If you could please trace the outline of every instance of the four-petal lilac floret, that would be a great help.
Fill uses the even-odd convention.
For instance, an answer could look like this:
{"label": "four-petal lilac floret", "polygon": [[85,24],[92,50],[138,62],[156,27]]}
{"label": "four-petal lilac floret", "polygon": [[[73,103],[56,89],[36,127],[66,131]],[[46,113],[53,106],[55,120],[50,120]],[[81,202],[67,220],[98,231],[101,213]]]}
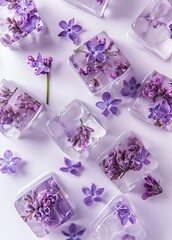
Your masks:
{"label": "four-petal lilac floret", "polygon": [[145,191],[146,189],[145,193],[142,194],[142,199],[145,200],[150,197],[155,196],[163,192],[163,190],[161,186],[160,187],[160,182],[158,182],[150,175],[149,175],[144,178],[146,182],[145,184],[144,182]]}
{"label": "four-petal lilac floret", "polygon": [[62,167],[61,166],[60,171],[65,172],[69,172],[74,175],[77,176],[81,175],[80,174],[80,171],[82,167],[81,162],[77,162],[76,164],[72,164],[72,161],[69,159],[65,157],[64,160],[64,164],[65,162],[66,167]]}
{"label": "four-petal lilac floret", "polygon": [[78,230],[76,224],[72,223],[71,223],[69,227],[69,232],[67,232],[63,230],[61,232],[67,237],[69,237],[65,240],[81,240],[81,236],[84,234],[85,230],[85,229]]}
{"label": "four-petal lilac floret", "polygon": [[101,202],[102,200],[101,196],[104,191],[104,188],[99,188],[97,189],[94,183],[92,183],[91,188],[91,189],[87,187],[84,187],[83,186],[82,191],[86,197],[84,200],[84,203],[88,206],[94,205],[92,204],[95,202]]}
{"label": "four-petal lilac floret", "polygon": [[100,43],[96,46],[93,45],[92,41],[89,41],[85,43],[86,46],[88,51],[90,51],[86,54],[87,58],[87,62],[89,63],[97,60],[98,62],[102,62],[106,61],[107,57],[106,53],[105,55],[106,45],[106,41],[102,43]]}
{"label": "four-petal lilac floret", "polygon": [[126,80],[123,80],[123,86],[124,86],[121,90],[121,95],[125,96],[129,96],[133,98],[135,98],[141,85],[140,83],[137,83],[136,79],[133,77],[131,77],[131,78],[128,83]]}
{"label": "four-petal lilac floret", "polygon": [[108,92],[104,92],[102,95],[102,97],[103,101],[98,102],[97,101],[96,106],[102,109],[103,109],[105,110],[101,113],[106,117],[108,117],[110,114],[111,113],[114,115],[116,115],[118,111],[118,109],[116,105],[119,105],[122,101],[121,99],[117,99],[111,100],[111,94]]}
{"label": "four-petal lilac floret", "polygon": [[143,164],[148,165],[150,164],[150,160],[149,159],[150,153],[143,147],[140,151],[133,159],[136,163],[137,167],[137,171],[140,171],[142,169],[143,165]]}
{"label": "four-petal lilac floret", "polygon": [[6,150],[4,153],[4,158],[0,158],[0,170],[3,174],[8,172],[8,169],[11,173],[15,173],[16,171],[16,164],[20,162],[21,160],[21,158],[17,157],[13,157],[13,153],[9,150]]}
{"label": "four-petal lilac floret", "polygon": [[69,36],[69,38],[74,42],[72,43],[76,43],[78,39],[77,34],[78,32],[82,30],[82,27],[80,25],[74,24],[75,19],[73,17],[67,24],[67,22],[63,20],[59,22],[59,26],[64,30],[57,35],[60,37],[65,37]]}

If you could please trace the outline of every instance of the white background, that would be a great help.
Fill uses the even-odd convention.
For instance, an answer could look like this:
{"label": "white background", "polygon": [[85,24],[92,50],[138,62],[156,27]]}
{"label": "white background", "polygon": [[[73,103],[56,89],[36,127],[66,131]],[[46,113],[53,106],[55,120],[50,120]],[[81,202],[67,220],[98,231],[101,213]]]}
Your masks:
{"label": "white background", "polygon": [[[106,204],[116,193],[114,186],[100,171],[96,164],[96,156],[110,145],[122,133],[128,131],[135,131],[143,141],[145,145],[149,150],[159,161],[159,167],[154,174],[161,182],[165,193],[145,201],[141,199],[141,191],[138,186],[126,195],[133,205],[136,213],[142,225],[145,229],[148,235],[146,240],[171,240],[172,234],[172,176],[171,172],[172,166],[172,133],[168,133],[134,118],[130,114],[127,107],[123,108],[119,116],[113,116],[107,119],[101,114],[101,110],[95,107],[95,103],[100,100],[98,97],[92,96],[88,90],[68,63],[68,58],[76,47],[69,39],[61,39],[56,36],[61,30],[58,26],[59,21],[63,19],[67,21],[73,17],[83,26],[84,30],[80,35],[80,44],[86,41],[96,34],[104,30],[115,40],[122,51],[131,62],[136,77],[140,80],[147,74],[154,69],[159,71],[167,76],[172,77],[172,71],[171,62],[164,62],[147,52],[135,48],[133,43],[127,35],[133,20],[150,1],[126,0],[115,0],[111,1],[108,8],[105,13],[104,18],[100,19],[90,15],[85,12],[73,7],[61,0],[41,0],[38,5],[38,9],[43,16],[47,24],[48,32],[40,37],[40,42],[36,45],[31,44],[27,48],[16,51],[0,46],[0,79],[4,78],[8,80],[13,80],[43,102],[45,98],[45,83],[44,76],[35,76],[33,70],[27,64],[27,57],[29,54],[36,56],[39,50],[43,56],[52,56],[54,59],[50,79],[50,99],[49,112],[54,114],[59,112],[62,108],[75,98],[83,100],[91,111],[98,119],[107,131],[107,135],[99,143],[99,147],[92,158],[83,161],[84,170],[79,178],[78,178],[67,173],[63,173],[58,170],[63,164],[64,153],[54,144],[42,130],[43,120],[40,118],[36,124],[18,141],[12,141],[0,135],[0,156],[2,157],[5,150],[10,149],[24,160],[19,165],[18,174],[12,175],[13,174],[0,175],[0,239],[7,240],[13,239],[22,240],[36,240],[37,238],[20,218],[13,206],[18,190],[42,174],[51,171],[57,172],[59,176],[76,207],[76,215],[71,221],[86,227]],[[96,204],[92,207],[88,207],[83,204],[83,200],[84,196],[81,191],[83,185],[90,186],[93,181],[99,187],[105,187],[104,202]],[[56,229],[44,238],[48,240],[65,239],[64,235],[59,235],[60,230]]]}

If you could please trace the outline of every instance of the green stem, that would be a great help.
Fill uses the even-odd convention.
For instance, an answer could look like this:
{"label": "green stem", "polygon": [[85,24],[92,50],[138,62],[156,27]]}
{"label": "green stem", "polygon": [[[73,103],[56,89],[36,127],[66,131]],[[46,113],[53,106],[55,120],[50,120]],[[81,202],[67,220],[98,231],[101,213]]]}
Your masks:
{"label": "green stem", "polygon": [[49,102],[49,75],[47,72],[46,77],[46,103],[48,106]]}

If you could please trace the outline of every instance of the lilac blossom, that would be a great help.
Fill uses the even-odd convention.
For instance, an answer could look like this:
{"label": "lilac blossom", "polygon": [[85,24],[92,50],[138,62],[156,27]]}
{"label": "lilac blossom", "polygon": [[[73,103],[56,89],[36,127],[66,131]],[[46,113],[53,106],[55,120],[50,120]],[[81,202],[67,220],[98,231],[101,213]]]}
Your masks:
{"label": "lilac blossom", "polygon": [[60,171],[65,172],[69,172],[74,175],[77,176],[81,175],[80,174],[80,171],[82,167],[81,162],[77,162],[76,164],[72,164],[72,161],[69,159],[65,157],[64,159],[64,163],[66,166],[67,167],[62,167],[61,166]]}
{"label": "lilac blossom", "polygon": [[74,135],[69,137],[68,140],[71,144],[72,142],[72,146],[75,147],[79,148],[81,152],[88,148],[89,144],[90,146],[90,141],[92,133],[93,131],[94,133],[94,129],[88,126],[84,125],[83,121],[82,120],[81,118],[80,120],[80,125],[77,129],[77,134]]}
{"label": "lilac blossom", "polygon": [[102,62],[106,61],[107,57],[108,56],[104,53],[106,49],[106,41],[95,46],[93,45],[92,41],[89,41],[85,43],[86,46],[88,51],[90,51],[86,54],[87,58],[87,62],[89,63],[95,61]]}
{"label": "lilac blossom", "polygon": [[81,240],[81,236],[84,234],[85,230],[86,229],[79,229],[78,231],[78,227],[75,225],[77,224],[71,223],[69,227],[69,231],[68,229],[69,232],[67,232],[63,230],[60,232],[64,233],[62,234],[69,238],[65,239],[67,240]]}
{"label": "lilac blossom", "polygon": [[8,172],[9,170],[12,173],[16,173],[16,164],[18,164],[21,160],[21,158],[17,157],[13,157],[13,154],[11,150],[6,150],[4,153],[4,157],[2,158],[0,158],[0,170],[3,174]]}
{"label": "lilac blossom", "polygon": [[136,217],[130,210],[129,206],[127,205],[128,204],[122,201],[119,201],[119,202],[115,204],[116,205],[112,207],[112,211],[119,219],[122,225],[126,225],[128,222],[128,221],[133,224],[135,224],[137,219],[136,218]]}
{"label": "lilac blossom", "polygon": [[145,191],[142,195],[142,199],[145,200],[150,197],[155,196],[163,192],[163,190],[161,186],[160,187],[160,182],[158,182],[150,175],[149,175],[144,178],[146,182],[145,184],[144,182]]}
{"label": "lilac blossom", "polygon": [[8,102],[11,97],[17,89],[17,88],[13,91],[12,92],[9,88],[5,87],[1,90],[0,95],[0,106],[1,106],[5,107],[3,106],[7,105]]}
{"label": "lilac blossom", "polygon": [[121,95],[125,96],[129,96],[133,98],[135,98],[141,85],[140,83],[137,83],[136,79],[133,77],[131,77],[131,78],[128,83],[126,80],[123,80],[123,86],[124,86],[121,90]]}
{"label": "lilac blossom", "polygon": [[88,206],[92,206],[94,202],[100,202],[102,201],[102,197],[101,196],[104,191],[104,188],[99,188],[97,189],[94,183],[92,183],[91,188],[85,187],[82,188],[82,191],[86,197],[84,200],[84,203]]}
{"label": "lilac blossom", "polygon": [[28,61],[28,63],[31,67],[35,68],[35,75],[39,75],[41,74],[45,75],[46,73],[46,102],[48,105],[49,101],[49,75],[51,67],[51,66],[53,59],[54,58],[50,57],[43,58],[41,54],[39,52],[36,59],[34,59],[34,57],[30,55],[27,57]]}
{"label": "lilac blossom", "polygon": [[101,113],[106,117],[108,117],[110,114],[111,113],[114,115],[116,115],[118,111],[118,109],[116,105],[118,105],[123,101],[120,99],[113,99],[112,101],[111,96],[112,95],[108,92],[104,92],[102,95],[102,97],[103,101],[97,102],[96,105],[99,109],[100,108],[105,110]]}
{"label": "lilac blossom", "polygon": [[59,26],[64,30],[57,35],[60,37],[65,37],[69,36],[69,38],[73,41],[74,45],[77,41],[78,40],[77,33],[81,31],[82,29],[82,27],[80,25],[74,24],[75,19],[73,17],[68,23],[63,20],[59,22]]}

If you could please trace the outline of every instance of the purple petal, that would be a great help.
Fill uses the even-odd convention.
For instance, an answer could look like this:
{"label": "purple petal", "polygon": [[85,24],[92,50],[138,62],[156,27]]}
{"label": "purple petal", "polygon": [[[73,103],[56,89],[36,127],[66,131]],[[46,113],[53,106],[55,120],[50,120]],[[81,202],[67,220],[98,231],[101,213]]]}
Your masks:
{"label": "purple petal", "polygon": [[69,38],[75,43],[77,39],[77,35],[73,32],[72,32],[70,33],[69,34]]}
{"label": "purple petal", "polygon": [[133,224],[137,223],[136,222],[136,216],[132,214],[129,218],[129,221]]}
{"label": "purple petal", "polygon": [[104,192],[104,188],[99,188],[95,193],[96,195],[100,195]]}
{"label": "purple petal", "polygon": [[59,33],[58,36],[61,37],[66,37],[68,33],[67,31],[63,31]]}
{"label": "purple petal", "polygon": [[104,92],[102,95],[103,102],[104,101],[107,105],[109,103],[111,98],[111,94],[108,92]]}
{"label": "purple petal", "polygon": [[0,158],[0,166],[3,166],[5,162],[5,159],[4,158]]}
{"label": "purple petal", "polygon": [[71,167],[72,165],[72,161],[69,159],[65,157],[64,158],[64,162],[67,167]]}
{"label": "purple petal", "polygon": [[8,168],[11,172],[12,173],[16,173],[16,169],[15,165],[9,165]]}
{"label": "purple petal", "polygon": [[100,53],[96,55],[96,59],[100,61],[101,62],[105,61],[107,58],[105,54],[101,53]]}
{"label": "purple petal", "polygon": [[87,61],[89,62],[93,62],[95,60],[95,56],[93,54],[89,54]]}
{"label": "purple petal", "polygon": [[118,111],[118,108],[114,106],[112,106],[111,105],[110,110],[114,116],[115,115],[116,115]]}
{"label": "purple petal", "polygon": [[81,230],[77,232],[77,236],[79,237],[83,235],[86,229],[81,229]]}
{"label": "purple petal", "polygon": [[110,104],[113,105],[117,105],[121,104],[122,100],[120,99],[115,99],[111,101]]}
{"label": "purple petal", "polygon": [[130,88],[128,87],[124,87],[126,88],[122,88],[121,91],[121,95],[124,96],[129,96],[130,94]]}
{"label": "purple petal", "polygon": [[69,172],[69,169],[66,167],[62,167],[61,166],[60,171],[65,172]]}
{"label": "purple petal", "polygon": [[79,176],[79,172],[75,169],[73,169],[69,172],[72,172],[70,173],[76,176]]}
{"label": "purple petal", "polygon": [[91,193],[90,189],[86,187],[84,187],[83,186],[82,191],[86,196],[89,196]]}
{"label": "purple petal", "polygon": [[74,24],[75,19],[73,17],[70,21],[69,19],[68,26],[68,27],[72,28],[72,27]]}
{"label": "purple petal", "polygon": [[97,52],[101,53],[105,51],[105,49],[106,45],[104,44],[100,44],[96,46],[94,50],[96,52]]}
{"label": "purple petal", "polygon": [[132,76],[129,82],[130,85],[136,85],[136,81],[137,82],[135,78],[133,77]]}
{"label": "purple petal", "polygon": [[96,191],[96,187],[94,183],[92,183],[91,188],[91,192],[93,195]]}
{"label": "purple petal", "polygon": [[10,161],[11,162],[9,163],[14,165],[21,161],[21,158],[17,157],[13,157]]}
{"label": "purple petal", "polygon": [[94,205],[93,204],[94,202],[91,196],[89,196],[84,199],[84,203],[88,206]]}
{"label": "purple petal", "polygon": [[102,198],[97,196],[95,198],[94,196],[94,201],[97,202],[101,202],[102,200]]}
{"label": "purple petal", "polygon": [[79,162],[77,163],[72,165],[73,168],[77,168],[78,169],[82,167],[82,166],[81,162]]}
{"label": "purple petal", "polygon": [[40,63],[42,63],[42,57],[40,53],[38,53],[37,58],[37,60],[36,61]]}
{"label": "purple petal", "polygon": [[121,217],[121,221],[122,225],[125,225],[128,221],[128,215]]}
{"label": "purple petal", "polygon": [[7,173],[8,169],[9,168],[5,165],[2,167],[0,167],[0,171],[4,174],[5,173]]}
{"label": "purple petal", "polygon": [[110,111],[107,107],[102,113],[105,117],[108,117],[110,115]]}
{"label": "purple petal", "polygon": [[71,236],[71,234],[67,232],[62,230],[61,232],[66,236],[69,237]]}
{"label": "purple petal", "polygon": [[127,81],[125,80],[123,80],[123,83],[124,87],[129,87],[129,85]]}
{"label": "purple petal", "polygon": [[13,154],[10,150],[6,150],[4,153],[4,159],[10,160],[12,158]]}
{"label": "purple petal", "polygon": [[72,25],[72,30],[76,32],[78,32],[82,30],[82,27],[79,25],[74,25],[73,27]]}
{"label": "purple petal", "polygon": [[131,90],[130,96],[133,98],[135,98],[137,94],[137,90],[135,88],[132,92]]}
{"label": "purple petal", "polygon": [[71,223],[69,227],[69,231],[71,234],[75,234],[77,230],[76,225],[73,223]]}
{"label": "purple petal", "polygon": [[68,27],[67,23],[63,20],[59,22],[59,26],[63,29],[65,30],[69,28]]}
{"label": "purple petal", "polygon": [[99,101],[101,102],[97,102],[96,105],[98,107],[102,109],[108,108],[107,107],[107,106],[105,102]]}
{"label": "purple petal", "polygon": [[92,43],[93,42],[89,41],[85,43],[86,46],[89,52],[91,52],[93,48]]}

